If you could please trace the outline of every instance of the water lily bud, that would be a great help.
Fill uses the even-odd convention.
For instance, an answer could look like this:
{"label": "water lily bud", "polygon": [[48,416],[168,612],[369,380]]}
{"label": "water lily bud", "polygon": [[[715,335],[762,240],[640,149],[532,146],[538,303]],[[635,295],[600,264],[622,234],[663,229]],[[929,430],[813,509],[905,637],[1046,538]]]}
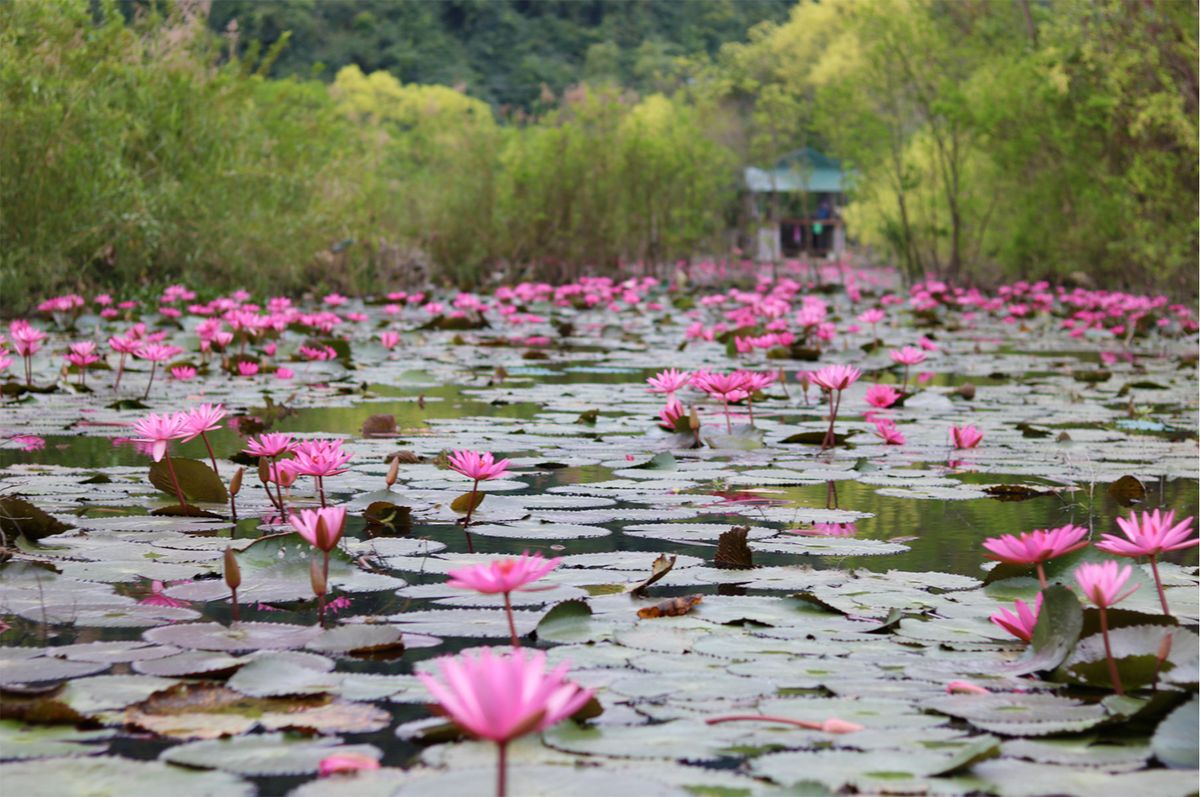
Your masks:
{"label": "water lily bud", "polygon": [[392,458],[391,463],[386,478],[386,483],[389,489],[394,485],[397,480],[398,476],[400,461],[399,456]]}
{"label": "water lily bud", "polygon": [[1173,640],[1173,633],[1166,633],[1160,643],[1157,653],[1157,658],[1160,663],[1165,661],[1169,656],[1172,648]]}
{"label": "water lily bud", "polygon": [[258,477],[263,484],[266,484],[270,482],[270,472],[268,462],[266,457],[259,457],[258,466]]}
{"label": "water lily bud", "polygon": [[863,730],[864,726],[854,723],[836,718],[830,718],[821,723],[821,730],[827,733],[843,734],[855,732]]}
{"label": "water lily bud", "polygon": [[961,680],[955,680],[947,683],[945,689],[948,694],[971,694],[984,695],[991,694],[988,690],[975,684]]}
{"label": "water lily bud", "polygon": [[314,595],[320,598],[326,594],[327,586],[321,561],[313,557],[310,561],[310,580]]}
{"label": "water lily bud", "polygon": [[240,491],[244,475],[245,468],[239,468],[230,480],[229,493],[235,497]]}
{"label": "water lily bud", "polygon": [[689,418],[689,427],[694,432],[698,431],[701,427],[701,423],[696,408],[693,406],[690,411]]}
{"label": "water lily bud", "polygon": [[224,554],[224,578],[227,585],[232,590],[237,590],[241,584],[241,574],[233,547],[226,547]]}
{"label": "water lily bud", "polygon": [[971,383],[966,383],[959,387],[957,393],[963,398],[967,400],[973,400],[976,394],[976,387]]}

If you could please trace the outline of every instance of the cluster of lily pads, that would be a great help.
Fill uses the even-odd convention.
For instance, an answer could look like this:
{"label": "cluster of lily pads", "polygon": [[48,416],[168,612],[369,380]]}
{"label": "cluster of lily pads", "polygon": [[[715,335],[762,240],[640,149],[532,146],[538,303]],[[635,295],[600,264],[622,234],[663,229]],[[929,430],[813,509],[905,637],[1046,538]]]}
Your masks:
{"label": "cluster of lily pads", "polygon": [[879,272],[788,276],[717,290],[640,278],[506,286],[487,296],[406,294],[305,303],[237,294],[204,300],[177,285],[150,303],[60,296],[9,329],[8,344],[25,367],[2,383],[8,460],[0,475],[0,622],[0,780],[7,788],[100,794],[156,787],[189,794],[611,794],[927,793],[932,794],[1189,794],[1195,792],[1199,606],[1192,517],[1196,513],[1195,322],[1187,308],[1156,298],[1019,283],[990,294],[929,282],[898,293]]}

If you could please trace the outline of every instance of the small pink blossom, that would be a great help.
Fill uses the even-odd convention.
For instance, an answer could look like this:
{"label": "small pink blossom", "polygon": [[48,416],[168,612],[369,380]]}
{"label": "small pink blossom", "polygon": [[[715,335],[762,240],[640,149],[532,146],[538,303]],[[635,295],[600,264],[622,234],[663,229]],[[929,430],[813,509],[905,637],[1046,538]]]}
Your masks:
{"label": "small pink blossom", "polygon": [[345,507],[325,507],[315,510],[303,510],[298,514],[291,514],[289,522],[303,538],[316,548],[325,552],[331,551],[336,547],[344,532],[346,513]]}
{"label": "small pink blossom", "polygon": [[380,762],[375,758],[363,753],[340,753],[328,756],[322,759],[319,764],[318,773],[319,777],[327,777],[335,775],[346,775],[354,772],[366,770],[376,770],[380,768]]}
{"label": "small pink blossom", "polygon": [[1040,591],[1032,609],[1023,601],[1019,599],[1014,601],[1015,612],[1003,608],[990,616],[991,622],[999,626],[1017,638],[1027,643],[1031,641],[1033,632],[1036,626],[1042,605],[1043,598]]}
{"label": "small pink blossom", "polygon": [[955,449],[963,450],[976,448],[982,440],[984,436],[982,432],[972,425],[965,425],[961,427],[951,425],[950,430],[950,434],[952,443]]}
{"label": "small pink blossom", "polygon": [[872,406],[879,408],[886,408],[892,406],[897,400],[901,398],[902,394],[889,385],[881,384],[873,384],[867,391],[865,397],[866,402]]}

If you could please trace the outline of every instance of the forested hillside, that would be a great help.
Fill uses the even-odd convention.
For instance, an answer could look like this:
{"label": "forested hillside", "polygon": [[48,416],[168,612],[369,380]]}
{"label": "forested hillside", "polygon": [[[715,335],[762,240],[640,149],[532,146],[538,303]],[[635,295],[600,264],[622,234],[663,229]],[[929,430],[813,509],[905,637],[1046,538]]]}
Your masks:
{"label": "forested hillside", "polygon": [[313,0],[214,0],[209,18],[211,28],[225,33],[234,19],[240,49],[258,41],[269,47],[290,31],[292,39],[271,68],[272,76],[322,74],[329,80],[342,66],[355,65],[365,72],[385,70],[405,83],[433,83],[463,86],[468,94],[496,105],[512,105],[527,109],[548,105],[549,96],[583,80],[608,80],[643,92],[673,88],[685,73],[680,61],[715,55],[723,43],[744,39],[749,28],[763,21],[784,21],[794,0],[441,0],[342,0],[336,3]]}

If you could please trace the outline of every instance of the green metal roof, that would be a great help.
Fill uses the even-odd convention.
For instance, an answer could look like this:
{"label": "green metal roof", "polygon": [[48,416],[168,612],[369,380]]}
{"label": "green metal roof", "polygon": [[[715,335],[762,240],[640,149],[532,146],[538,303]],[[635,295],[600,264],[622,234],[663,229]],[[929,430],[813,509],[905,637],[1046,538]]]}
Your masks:
{"label": "green metal roof", "polygon": [[805,148],[789,153],[778,160],[773,169],[767,170],[749,166],[743,171],[747,189],[756,193],[781,192],[842,193],[845,189],[845,177],[839,162],[811,148]]}

